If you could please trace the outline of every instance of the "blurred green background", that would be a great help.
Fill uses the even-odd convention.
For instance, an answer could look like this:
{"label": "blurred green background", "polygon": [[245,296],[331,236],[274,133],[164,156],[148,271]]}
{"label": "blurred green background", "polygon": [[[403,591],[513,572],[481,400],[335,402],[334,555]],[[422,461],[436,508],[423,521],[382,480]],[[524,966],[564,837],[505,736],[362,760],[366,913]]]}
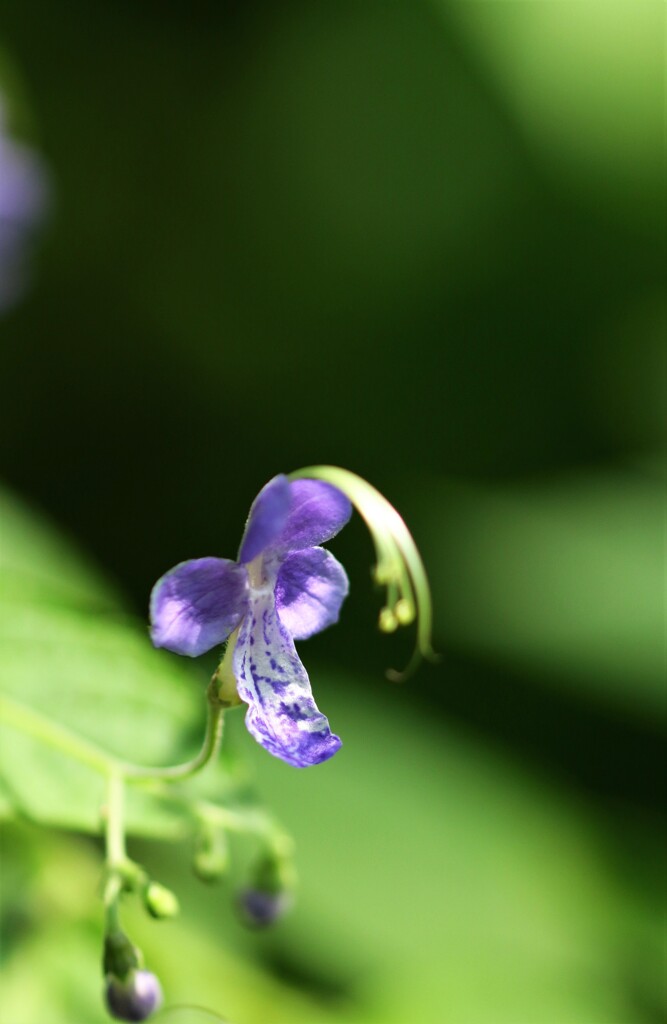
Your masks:
{"label": "blurred green background", "polygon": [[[636,1024],[664,1023],[664,645],[664,101],[665,5],[653,0],[259,2],[23,0],[0,11],[0,75],[15,132],[41,151],[52,177],[53,203],[27,297],[1,321],[2,498],[0,672],[3,689],[149,763],[195,749],[209,665],[153,654],[142,631],[152,582],[180,559],[212,554],[234,557],[249,503],[269,476],[316,463],[338,463],[367,477],[398,507],[413,530],[432,580],[439,661],[399,688],[383,680],[383,669],[407,659],[410,638],[377,635],[369,540],[357,521],[333,544],[353,583],[340,625],[301,647],[318,702],[345,743],[331,763],[300,773],[266,756],[231,715],[228,749],[296,839],[301,892],[293,915],[269,934],[246,934],[230,910],[232,885],[205,890],[191,875],[188,841],[166,842],[137,808],[130,852],[179,892],[184,909],[178,923],[155,924],[128,910],[128,928],[163,981],[169,1024]],[[101,1024],[99,872],[95,791],[14,737],[5,738],[0,1014],[3,1024]]]}

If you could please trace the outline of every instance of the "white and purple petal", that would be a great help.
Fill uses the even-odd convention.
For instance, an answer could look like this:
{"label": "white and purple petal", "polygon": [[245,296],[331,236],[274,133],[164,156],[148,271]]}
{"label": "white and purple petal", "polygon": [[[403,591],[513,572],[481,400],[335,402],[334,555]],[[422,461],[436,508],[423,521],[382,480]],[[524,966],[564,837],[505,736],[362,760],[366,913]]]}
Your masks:
{"label": "white and purple petal", "polygon": [[239,562],[247,563],[253,560],[269,546],[274,546],[280,537],[287,521],[292,499],[289,481],[285,475],[278,475],[268,482],[259,493],[252,504],[239,551]]}
{"label": "white and purple petal", "polygon": [[283,559],[279,570],[275,592],[276,604],[281,622],[293,638],[297,640],[308,638],[335,623],[338,619],[342,603],[349,591],[349,581],[344,568],[331,553],[320,547],[314,547],[290,553]]}
{"label": "white and purple petal", "polygon": [[150,602],[151,638],[155,647],[164,647],[179,654],[195,657],[222,643],[240,623],[246,613],[248,602],[248,582],[246,569],[230,560],[208,557],[180,563],[159,579],[152,590]]}
{"label": "white and purple petal", "polygon": [[348,522],[352,513],[352,506],[347,497],[334,486],[323,481],[308,479],[298,479],[290,483],[290,504],[288,516],[276,544],[283,550],[297,550],[322,544],[336,535]]}
{"label": "white and purple petal", "polygon": [[328,721],[315,705],[308,676],[298,657],[291,637],[281,622],[276,609],[273,585],[250,591],[249,609],[240,629],[233,656],[233,667],[239,695],[248,705],[246,725],[253,737],[272,754],[295,767],[307,767],[323,762],[335,754],[341,745],[340,739],[331,732]]}

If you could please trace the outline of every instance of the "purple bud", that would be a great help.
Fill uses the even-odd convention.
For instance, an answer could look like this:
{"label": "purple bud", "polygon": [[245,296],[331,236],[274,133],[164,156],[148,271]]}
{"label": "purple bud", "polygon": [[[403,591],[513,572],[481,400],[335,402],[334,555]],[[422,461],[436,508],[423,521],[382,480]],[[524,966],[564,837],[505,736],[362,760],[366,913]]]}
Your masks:
{"label": "purple bud", "polygon": [[155,975],[145,970],[132,970],[123,982],[112,974],[107,976],[105,995],[109,1013],[118,1020],[132,1022],[143,1022],[162,1004],[162,993],[160,983]]}
{"label": "purple bud", "polygon": [[245,923],[253,927],[261,928],[270,926],[284,915],[290,908],[292,904],[292,894],[288,891],[282,890],[271,892],[259,889],[247,888],[240,892],[238,902],[241,915]]}

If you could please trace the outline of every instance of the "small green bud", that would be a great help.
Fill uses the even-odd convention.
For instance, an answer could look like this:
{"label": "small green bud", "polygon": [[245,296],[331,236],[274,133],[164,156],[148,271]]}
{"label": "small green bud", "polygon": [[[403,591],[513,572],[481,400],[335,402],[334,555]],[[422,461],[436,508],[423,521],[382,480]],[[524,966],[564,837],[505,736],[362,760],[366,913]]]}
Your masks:
{"label": "small green bud", "polygon": [[399,623],[398,619],[390,607],[384,607],[381,611],[379,617],[379,629],[385,633],[393,633],[398,627]]}
{"label": "small green bud", "polygon": [[400,625],[407,625],[414,621],[416,615],[414,604],[406,598],[400,598],[394,608],[394,612],[397,620]]}
{"label": "small green bud", "polygon": [[161,884],[154,882],[150,882],[145,889],[143,893],[143,901],[146,908],[153,917],[159,919],[163,919],[175,917],[179,912],[179,903],[175,894]]}

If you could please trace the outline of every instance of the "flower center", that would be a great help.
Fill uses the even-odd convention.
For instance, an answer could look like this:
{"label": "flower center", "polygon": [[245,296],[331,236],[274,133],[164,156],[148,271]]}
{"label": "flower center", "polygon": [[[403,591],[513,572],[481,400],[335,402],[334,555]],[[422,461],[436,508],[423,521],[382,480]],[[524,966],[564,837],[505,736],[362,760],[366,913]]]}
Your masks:
{"label": "flower center", "polygon": [[273,575],[266,564],[264,556],[262,553],[247,565],[248,579],[250,589],[257,595],[271,591],[274,585]]}

